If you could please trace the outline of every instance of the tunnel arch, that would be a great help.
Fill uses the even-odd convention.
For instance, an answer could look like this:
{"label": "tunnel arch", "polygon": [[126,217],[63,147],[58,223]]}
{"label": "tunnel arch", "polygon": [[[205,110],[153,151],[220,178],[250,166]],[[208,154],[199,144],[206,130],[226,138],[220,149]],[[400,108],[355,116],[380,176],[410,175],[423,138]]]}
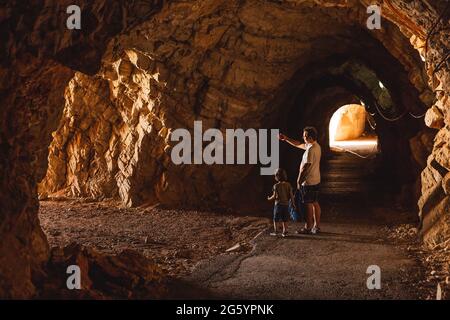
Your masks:
{"label": "tunnel arch", "polygon": [[[312,65],[307,71],[301,69],[298,73],[301,81],[290,80],[288,84],[290,92],[285,95],[286,99],[280,99],[279,106],[285,110],[285,118],[279,121],[276,126],[282,128],[288,135],[300,137],[302,128],[308,125],[316,126],[319,130],[319,142],[324,150],[325,157],[330,154],[328,146],[329,137],[327,127],[333,113],[341,106],[347,103],[359,103],[364,100],[368,112],[374,115],[374,119],[378,125],[376,130],[380,140],[380,171],[385,171],[398,182],[388,192],[401,192],[403,185],[408,185],[412,188],[415,200],[419,197],[417,190],[412,186],[418,178],[419,173],[415,165],[411,160],[411,152],[409,148],[409,139],[413,138],[424,127],[420,120],[413,117],[409,114],[423,110],[424,106],[415,87],[410,85],[400,94],[388,87],[390,83],[401,83],[406,81],[407,74],[398,72],[394,76],[398,79],[392,80],[380,79],[377,74],[359,60],[347,60],[341,56],[332,59],[331,63],[320,62]],[[292,160],[286,164],[290,169],[290,176],[296,176],[295,172],[298,166],[299,152],[282,145],[281,154]],[[390,101],[381,101],[379,93],[379,81],[385,81],[387,90],[395,93]],[[398,110],[389,113],[387,106]],[[302,75],[311,74],[306,80]],[[390,118],[396,121],[386,121]],[[325,96],[321,102],[321,95]]]}
{"label": "tunnel arch", "polygon": [[[170,44],[179,40],[152,35],[153,42],[138,43],[139,35],[155,27],[155,20],[138,27],[136,33],[120,36],[108,47],[99,76],[108,83],[110,88],[98,96],[111,96],[123,124],[121,133],[106,135],[102,145],[110,144],[112,138],[123,144],[116,149],[109,149],[107,158],[100,155],[93,157],[102,163],[113,163],[99,176],[108,176],[102,181],[95,178],[99,165],[69,149],[65,143],[54,146],[54,153],[65,154],[67,158],[77,158],[87,168],[80,171],[68,168],[67,180],[58,184],[71,195],[101,197],[103,190],[110,190],[106,196],[119,195],[124,203],[132,206],[149,200],[180,205],[195,204],[201,194],[213,206],[223,203],[240,203],[240,198],[226,192],[246,185],[258,180],[254,169],[249,167],[234,168],[243,178],[233,181],[224,176],[224,170],[202,167],[198,170],[192,168],[173,166],[169,159],[168,130],[150,132],[161,125],[170,128],[183,127],[192,128],[194,119],[203,121],[208,126],[223,128],[230,127],[282,127],[273,114],[287,114],[283,93],[289,99],[295,97],[301,86],[311,81],[330,81],[327,77],[339,77],[343,84],[361,92],[368,105],[383,103],[372,97],[372,91],[379,88],[373,84],[369,89],[355,73],[363,69],[372,70],[368,65],[375,65],[378,71],[390,68],[399,76],[393,82],[386,74],[376,75],[387,87],[397,90],[400,85],[409,89],[396,92],[407,92],[412,103],[400,105],[422,109],[404,68],[414,69],[412,62],[422,61],[406,39],[399,37],[403,50],[415,58],[398,62],[384,46],[386,35],[374,36],[366,31],[362,21],[346,21],[344,12],[332,8],[332,14],[319,7],[306,5],[307,9],[322,17],[322,29],[311,28],[307,23],[303,37],[284,21],[277,25],[280,29],[274,30],[275,22],[268,22],[274,34],[267,38],[264,29],[258,29],[268,13],[268,8],[287,14],[292,21],[299,20],[313,24],[309,15],[292,8],[286,9],[276,4],[267,4],[254,16],[247,14],[255,8],[249,3],[240,8],[229,6],[224,11],[237,12],[238,20],[227,21],[228,27],[213,43],[194,42],[190,48],[182,42],[177,44],[181,49],[174,49]],[[54,191],[55,180],[62,174],[54,170],[59,160],[55,158],[55,166],[50,162],[50,174],[43,183],[42,194]],[[194,192],[185,192],[179,177],[199,177],[194,184],[199,188]],[[81,87],[97,86],[98,79],[79,76]],[[148,157],[144,143],[152,149],[155,143],[158,149],[167,151]],[[192,21],[177,21],[176,29],[186,31]],[[220,191],[205,186],[229,180]],[[386,28],[392,35],[400,32],[395,26],[387,22]],[[60,132],[70,131],[70,121],[60,127]],[[183,63],[184,56],[195,61],[190,67]],[[128,47],[115,45],[119,42],[130,43]],[[151,105],[149,112],[142,109],[142,105]],[[87,137],[76,128],[77,136]],[[93,149],[87,141],[83,148]],[[145,80],[134,83],[134,77]],[[259,77],[256,70],[267,74]],[[127,130],[135,132],[132,139]],[[145,98],[145,92],[150,92],[150,98]],[[285,56],[281,59],[277,49]],[[264,193],[263,188],[255,194]],[[261,39],[269,40],[261,44]],[[69,106],[76,115],[75,108]],[[85,113],[90,109],[84,106]],[[127,155],[134,152],[133,158]],[[201,68],[193,69],[196,64]],[[420,77],[416,84],[420,86]],[[105,149],[100,146],[94,149]]]}

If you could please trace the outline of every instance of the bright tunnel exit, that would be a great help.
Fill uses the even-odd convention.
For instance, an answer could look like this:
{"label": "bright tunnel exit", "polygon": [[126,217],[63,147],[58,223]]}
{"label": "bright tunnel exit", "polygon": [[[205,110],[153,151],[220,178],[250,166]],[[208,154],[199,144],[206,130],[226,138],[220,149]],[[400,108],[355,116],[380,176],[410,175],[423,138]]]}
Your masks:
{"label": "bright tunnel exit", "polygon": [[377,153],[378,149],[378,138],[375,132],[375,126],[372,120],[370,122],[370,116],[363,105],[355,104],[349,104],[341,107],[335,112],[331,118],[329,126],[329,146],[332,151],[341,152],[349,151],[350,152],[364,155],[364,156]]}

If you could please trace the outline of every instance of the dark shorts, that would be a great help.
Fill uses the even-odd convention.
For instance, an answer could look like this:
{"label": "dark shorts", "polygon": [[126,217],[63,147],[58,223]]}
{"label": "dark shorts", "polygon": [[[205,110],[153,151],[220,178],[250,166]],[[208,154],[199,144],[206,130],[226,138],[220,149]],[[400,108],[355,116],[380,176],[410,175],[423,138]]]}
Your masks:
{"label": "dark shorts", "polygon": [[273,215],[273,221],[278,222],[287,222],[289,219],[289,209],[288,205],[285,205],[277,204],[274,206]]}
{"label": "dark shorts", "polygon": [[319,199],[319,184],[315,185],[302,185],[301,188],[300,192],[302,203],[313,203],[318,201]]}

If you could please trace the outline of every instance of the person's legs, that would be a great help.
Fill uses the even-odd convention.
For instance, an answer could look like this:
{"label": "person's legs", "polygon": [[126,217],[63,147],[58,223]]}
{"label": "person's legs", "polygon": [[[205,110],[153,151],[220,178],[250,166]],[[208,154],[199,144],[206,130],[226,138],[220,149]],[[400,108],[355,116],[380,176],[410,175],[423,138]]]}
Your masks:
{"label": "person's legs", "polygon": [[273,232],[270,233],[270,236],[277,236],[277,224],[276,220],[273,221],[273,225],[274,229]]}
{"label": "person's legs", "polygon": [[311,230],[314,224],[314,207],[313,203],[306,203],[306,229]]}
{"label": "person's legs", "polygon": [[284,206],[282,222],[283,232],[283,234],[286,234],[287,232],[287,224],[289,220],[289,206],[287,205],[285,206]]}
{"label": "person's legs", "polygon": [[318,203],[317,201],[313,203],[314,210],[315,224],[316,228],[320,228],[321,210],[321,208],[319,202]]}
{"label": "person's legs", "polygon": [[270,235],[275,236],[277,233],[277,221],[279,220],[279,216],[278,209],[279,209],[277,205],[275,205],[273,211],[273,228],[274,228],[273,232],[270,233]]}

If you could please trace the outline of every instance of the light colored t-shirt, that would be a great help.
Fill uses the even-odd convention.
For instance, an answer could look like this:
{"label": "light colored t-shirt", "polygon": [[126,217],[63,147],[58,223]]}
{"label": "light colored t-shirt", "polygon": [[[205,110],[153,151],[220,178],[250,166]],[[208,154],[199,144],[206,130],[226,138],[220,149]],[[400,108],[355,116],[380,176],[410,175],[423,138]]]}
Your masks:
{"label": "light colored t-shirt", "polygon": [[317,141],[312,144],[308,144],[302,158],[300,169],[307,163],[311,163],[310,169],[308,173],[305,178],[303,185],[316,185],[321,182],[320,167],[321,152],[321,148]]}
{"label": "light colored t-shirt", "polygon": [[275,193],[275,204],[288,205],[289,201],[290,198],[291,200],[292,188],[289,182],[277,182],[273,187],[273,189]]}

